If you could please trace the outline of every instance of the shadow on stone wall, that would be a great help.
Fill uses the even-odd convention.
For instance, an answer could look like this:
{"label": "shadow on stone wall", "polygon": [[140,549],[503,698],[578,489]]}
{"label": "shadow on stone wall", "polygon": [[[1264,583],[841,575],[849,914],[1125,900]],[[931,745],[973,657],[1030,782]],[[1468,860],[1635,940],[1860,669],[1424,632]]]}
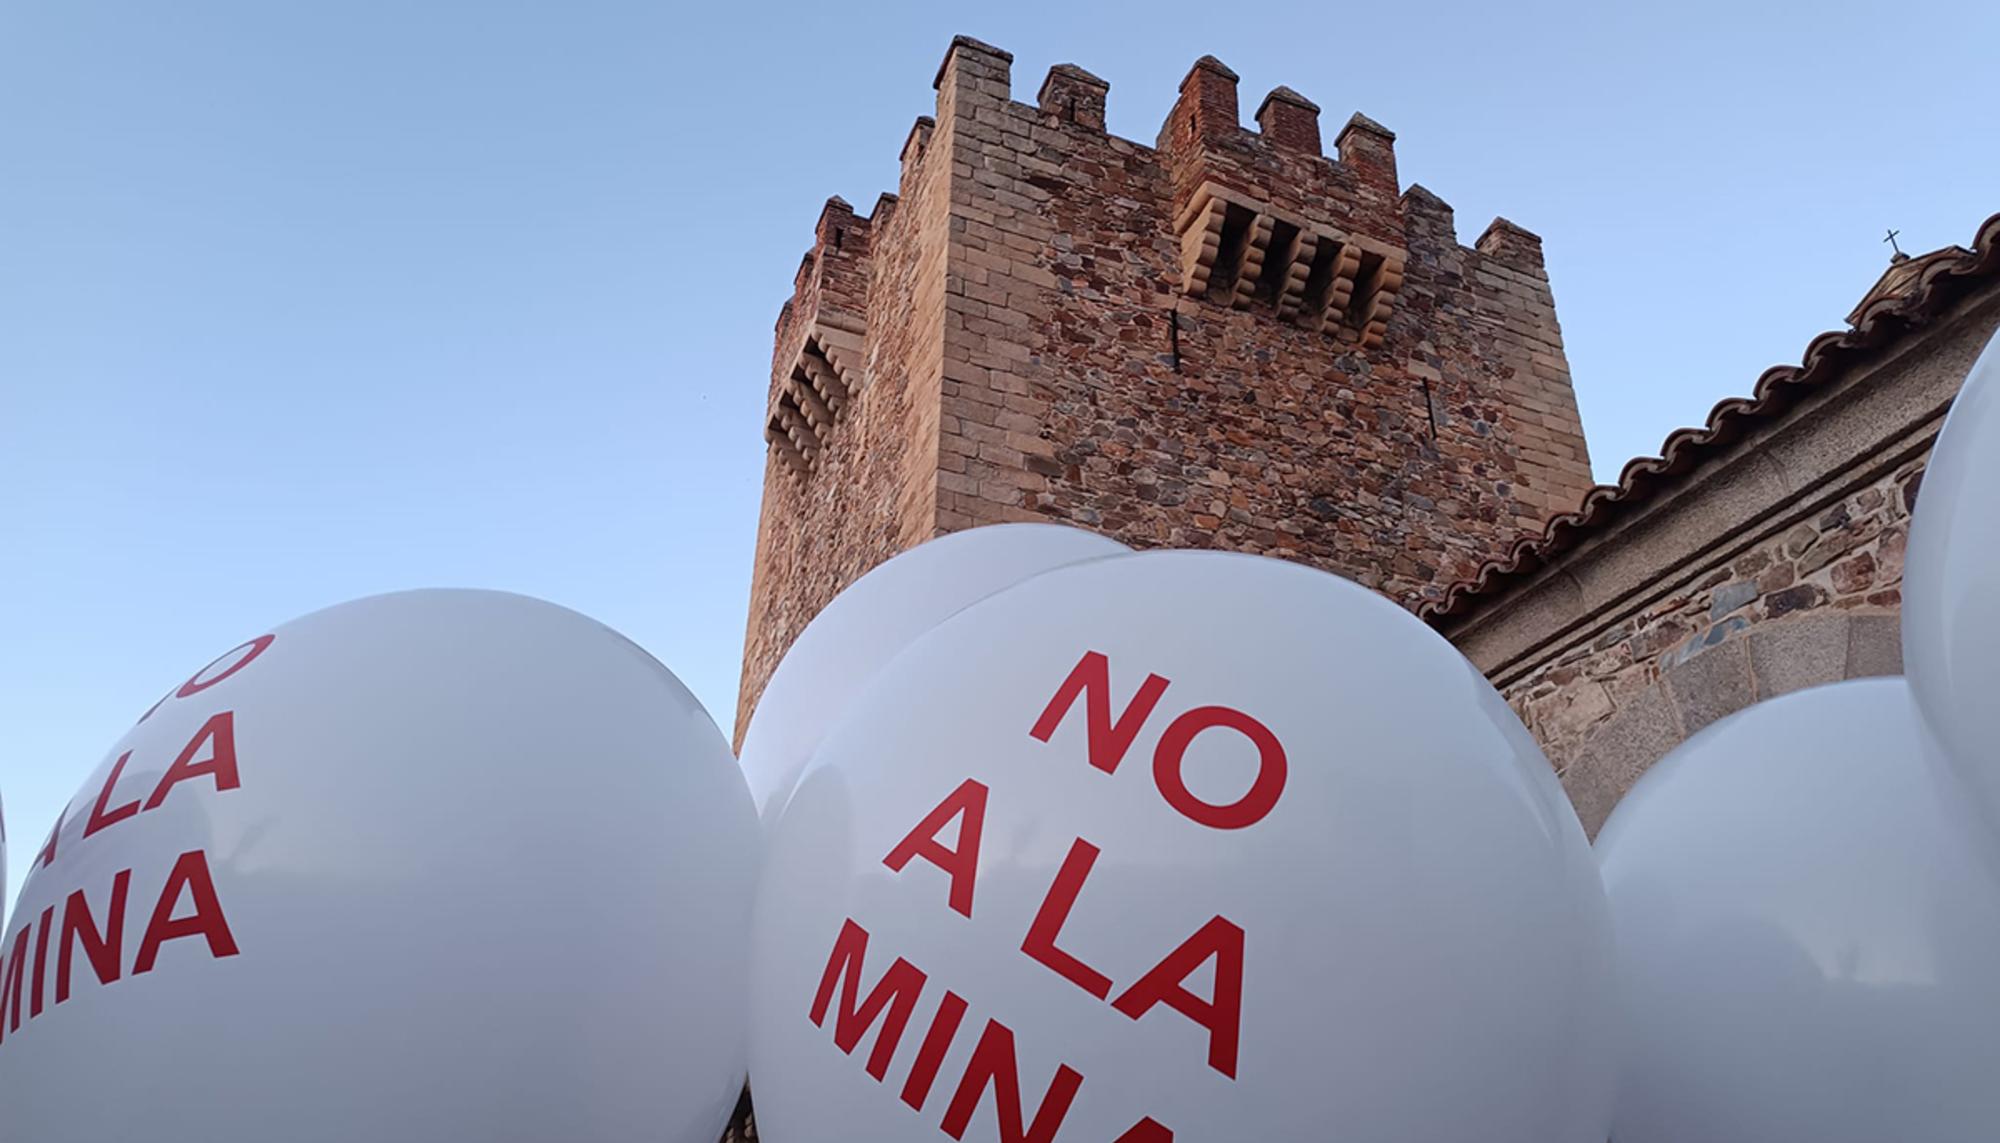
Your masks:
{"label": "shadow on stone wall", "polygon": [[1595,728],[1561,778],[1589,835],[1593,838],[1617,802],[1643,772],[1686,738],[1716,720],[1759,701],[1809,687],[1854,678],[1902,674],[1899,616],[1893,612],[1818,611],[1749,627],[1663,670],[1658,679],[1623,703],[1617,713]]}

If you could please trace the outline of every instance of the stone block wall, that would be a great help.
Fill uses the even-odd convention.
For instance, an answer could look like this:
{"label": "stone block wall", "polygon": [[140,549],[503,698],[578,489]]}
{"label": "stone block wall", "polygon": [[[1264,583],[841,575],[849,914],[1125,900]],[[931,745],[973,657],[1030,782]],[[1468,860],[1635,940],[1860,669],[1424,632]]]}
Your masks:
{"label": "stone block wall", "polygon": [[1901,673],[1899,622],[1901,575],[1911,512],[1924,465],[1921,457],[1904,463],[1810,517],[1751,547],[1729,561],[1505,685],[1502,692],[1544,748],[1593,837],[1617,800],[1643,770],[1679,742],[1716,719],[1763,699],[1840,679]]}
{"label": "stone block wall", "polygon": [[[1094,529],[1136,546],[1218,547],[1304,560],[1412,602],[1463,573],[1588,485],[1588,470],[1537,240],[1502,222],[1473,250],[1456,244],[1449,207],[1419,188],[1397,193],[1391,134],[1362,119],[1342,133],[1338,160],[1318,153],[1317,110],[1292,93],[1266,100],[1260,133],[1239,124],[1234,75],[1211,59],[1194,66],[1156,149],[1104,134],[1099,110],[1106,86],[1076,68],[1053,72],[1038,106],[1011,101],[1005,54],[961,43],[944,70],[955,160],[966,175],[954,186],[954,253],[946,356],[941,523],[946,529],[1005,519],[1052,519]],[[1315,268],[1331,258],[1303,250],[1306,235],[1325,245],[1363,243],[1404,266],[1394,297],[1371,313],[1309,320]],[[1205,272],[1181,228],[1201,187],[1226,198],[1205,289],[1191,291],[1190,274]],[[1243,220],[1233,277],[1227,269],[1230,218]],[[1367,274],[1356,272],[1349,298],[1368,294]],[[1367,345],[1367,325],[1380,321],[1379,341]]]}

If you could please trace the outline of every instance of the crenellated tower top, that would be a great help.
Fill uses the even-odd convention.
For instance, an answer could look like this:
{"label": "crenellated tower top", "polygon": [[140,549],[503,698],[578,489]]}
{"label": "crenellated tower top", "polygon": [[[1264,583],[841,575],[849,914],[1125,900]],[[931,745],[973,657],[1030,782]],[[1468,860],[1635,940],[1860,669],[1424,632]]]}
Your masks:
{"label": "crenellated tower top", "polygon": [[918,118],[902,144],[899,186],[864,218],[839,198],[827,202],[778,323],[765,428],[770,451],[743,687],[746,714],[775,658],[831,594],[884,558],[940,533],[997,520],[1052,520],[1094,529],[1130,544],[1230,548],[1301,560],[1351,577],[1414,607],[1582,495],[1590,474],[1538,237],[1498,219],[1471,248],[1458,243],[1450,207],[1424,188],[1400,186],[1393,131],[1354,113],[1324,147],[1319,105],[1288,86],[1270,90],[1244,125],[1236,73],[1211,56],[1196,60],[1151,147],[1107,133],[1108,81],[1072,63],[1050,68],[1030,104],[1013,99],[1009,52],[958,36],[935,74],[935,113]]}

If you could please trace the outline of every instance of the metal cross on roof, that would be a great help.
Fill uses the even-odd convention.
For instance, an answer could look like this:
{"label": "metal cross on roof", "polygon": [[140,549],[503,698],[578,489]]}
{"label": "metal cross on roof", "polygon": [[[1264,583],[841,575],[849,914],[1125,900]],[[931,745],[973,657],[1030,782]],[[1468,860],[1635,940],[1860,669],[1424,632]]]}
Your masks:
{"label": "metal cross on roof", "polygon": [[1895,256],[1900,257],[1903,253],[1896,241],[1901,231],[1894,229],[1889,229],[1884,241],[1892,246],[1892,250]]}

